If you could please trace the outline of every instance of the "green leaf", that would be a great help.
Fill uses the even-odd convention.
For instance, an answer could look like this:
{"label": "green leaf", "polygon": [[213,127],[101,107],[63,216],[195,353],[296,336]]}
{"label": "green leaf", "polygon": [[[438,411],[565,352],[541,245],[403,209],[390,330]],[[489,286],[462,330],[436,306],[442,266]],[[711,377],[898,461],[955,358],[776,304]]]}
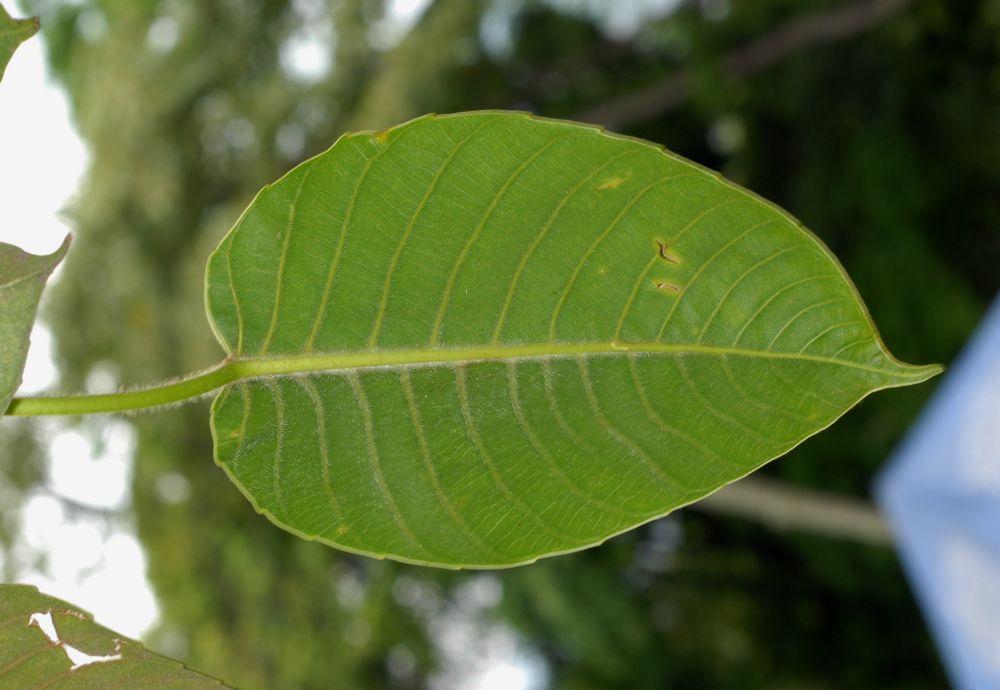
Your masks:
{"label": "green leaf", "polygon": [[0,4],[0,79],[2,79],[7,65],[17,47],[23,42],[35,34],[39,28],[39,20],[35,18],[16,20],[11,18],[7,11]]}
{"label": "green leaf", "polygon": [[46,256],[37,256],[26,253],[12,245],[0,243],[0,413],[6,410],[16,390],[20,384],[29,344],[29,335],[34,322],[40,298],[48,277],[66,254],[71,240],[68,235],[62,246],[53,254]]}
{"label": "green leaf", "polygon": [[35,587],[24,585],[0,585],[0,688],[90,688],[103,690],[109,688],[146,688],[169,689],[226,688],[218,681],[187,669],[180,663],[148,651],[139,644],[94,623],[90,615],[63,601],[40,593]]}
{"label": "green leaf", "polygon": [[886,352],[857,293],[827,248],[788,214],[710,172],[650,144],[585,126],[508,112],[424,117],[385,132],[351,134],[262,191],[208,261],[206,301],[213,327],[226,352],[263,376],[226,386],[213,403],[212,424],[217,460],[256,508],[277,524],[303,537],[374,556],[451,567],[505,566],[583,548],[690,503],[754,470],[826,427],[871,391],[923,381],[939,368],[902,365]]}

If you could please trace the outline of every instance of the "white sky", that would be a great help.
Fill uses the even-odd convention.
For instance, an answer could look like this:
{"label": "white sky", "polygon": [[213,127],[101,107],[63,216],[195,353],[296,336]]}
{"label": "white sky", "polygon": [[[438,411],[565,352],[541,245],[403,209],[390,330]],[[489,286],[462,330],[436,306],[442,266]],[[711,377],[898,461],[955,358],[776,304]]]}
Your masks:
{"label": "white sky", "polygon": [[86,151],[69,123],[68,107],[65,98],[46,77],[41,41],[36,37],[23,44],[15,54],[0,85],[0,185],[3,215],[0,226],[0,241],[16,244],[31,253],[48,253],[57,249],[69,228],[57,215],[75,189],[86,164]]}
{"label": "white sky", "polygon": [[[135,437],[130,425],[119,420],[104,420],[97,426],[69,430],[58,419],[36,420],[35,429],[48,440],[47,491],[29,497],[25,506],[23,531],[12,555],[15,561],[27,562],[34,552],[49,555],[43,569],[21,568],[17,581],[37,585],[45,593],[65,599],[95,615],[96,621],[130,637],[139,637],[157,620],[157,606],[145,576],[145,559],[127,512],[131,503],[129,486]],[[73,129],[65,96],[54,86],[46,73],[42,42],[38,36],[25,43],[14,55],[0,84],[0,240],[36,254],[50,253],[59,247],[70,226],[59,214],[76,190],[88,159],[85,147]],[[38,392],[52,385],[56,376],[50,356],[51,336],[43,326],[35,328],[21,392]],[[59,497],[121,516],[109,520],[97,514],[68,515]],[[94,438],[104,438],[101,455],[94,454]]]}

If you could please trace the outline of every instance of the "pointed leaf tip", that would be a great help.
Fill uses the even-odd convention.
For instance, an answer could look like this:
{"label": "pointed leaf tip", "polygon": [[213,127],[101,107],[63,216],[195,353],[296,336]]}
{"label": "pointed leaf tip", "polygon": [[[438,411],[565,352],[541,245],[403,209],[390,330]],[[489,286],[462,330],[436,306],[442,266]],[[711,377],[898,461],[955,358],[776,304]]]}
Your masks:
{"label": "pointed leaf tip", "polygon": [[71,242],[71,236],[67,235],[60,247],[50,255],[40,256],[29,254],[12,245],[0,243],[0,413],[6,410],[20,384],[28,350],[30,332],[34,323],[40,299],[48,278],[67,253]]}

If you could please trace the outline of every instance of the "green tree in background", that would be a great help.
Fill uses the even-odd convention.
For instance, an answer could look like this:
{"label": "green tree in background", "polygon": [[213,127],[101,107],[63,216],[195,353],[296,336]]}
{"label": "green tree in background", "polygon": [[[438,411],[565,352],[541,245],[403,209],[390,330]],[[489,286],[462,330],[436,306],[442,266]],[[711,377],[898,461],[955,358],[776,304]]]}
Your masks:
{"label": "green tree in background", "polygon": [[[650,11],[635,29],[615,34],[614,2],[434,0],[402,40],[387,28],[388,3],[377,1],[38,0],[23,9],[42,16],[52,64],[69,90],[79,129],[91,147],[92,165],[73,211],[76,243],[47,308],[65,388],[80,389],[96,369],[127,383],[153,381],[211,365],[220,354],[202,315],[201,276],[208,254],[258,189],[348,130],[381,128],[426,112],[514,106],[552,116],[594,120],[651,140],[716,169],[793,212],[842,258],[891,348],[904,358],[950,361],[999,284],[1000,236],[1000,70],[1000,1],[687,1],[672,13]],[[262,520],[213,463],[204,402],[132,421],[139,432],[133,486],[135,518],[164,620],[150,644],[240,688],[425,687],[442,665],[441,626],[454,622],[475,583],[499,584],[503,596],[488,615],[517,629],[527,649],[545,662],[552,688],[941,688],[946,683],[893,553],[887,548],[768,530],[739,520],[684,511],[612,540],[600,548],[490,575],[442,572],[347,555],[291,536]],[[930,391],[927,386],[882,394],[765,471],[802,486],[860,496]],[[41,482],[37,444],[23,427],[13,426],[0,460],[8,544],[19,497]],[[295,51],[327,46],[331,69],[303,73]]]}

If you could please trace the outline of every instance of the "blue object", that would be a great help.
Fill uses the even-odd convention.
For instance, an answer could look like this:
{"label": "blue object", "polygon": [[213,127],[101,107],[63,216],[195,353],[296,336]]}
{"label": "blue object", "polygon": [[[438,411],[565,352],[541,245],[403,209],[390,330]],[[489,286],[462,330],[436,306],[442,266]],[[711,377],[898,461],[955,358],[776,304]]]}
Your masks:
{"label": "blue object", "polygon": [[889,464],[876,480],[875,491],[879,503],[890,522],[903,563],[942,655],[953,684],[961,690],[1000,690],[1000,302],[998,298],[913,428],[895,452]]}

